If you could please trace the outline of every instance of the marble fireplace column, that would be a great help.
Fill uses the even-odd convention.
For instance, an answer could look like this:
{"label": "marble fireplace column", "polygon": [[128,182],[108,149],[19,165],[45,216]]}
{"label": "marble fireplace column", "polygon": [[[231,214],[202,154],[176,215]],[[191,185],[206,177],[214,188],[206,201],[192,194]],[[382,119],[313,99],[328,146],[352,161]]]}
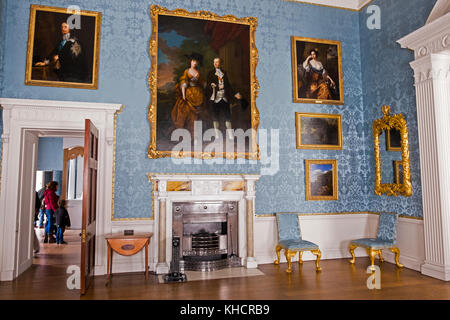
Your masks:
{"label": "marble fireplace column", "polygon": [[169,267],[166,261],[166,225],[167,191],[166,189],[167,181],[162,181],[160,180],[158,184],[159,194],[158,192],[159,206],[158,231],[158,262],[156,268],[156,274],[164,274],[169,272]]}
{"label": "marble fireplace column", "polygon": [[247,240],[247,255],[245,265],[248,268],[257,268],[257,263],[255,258],[254,247],[254,212],[255,190],[255,180],[248,180],[246,188],[246,206],[247,210],[246,214]]}

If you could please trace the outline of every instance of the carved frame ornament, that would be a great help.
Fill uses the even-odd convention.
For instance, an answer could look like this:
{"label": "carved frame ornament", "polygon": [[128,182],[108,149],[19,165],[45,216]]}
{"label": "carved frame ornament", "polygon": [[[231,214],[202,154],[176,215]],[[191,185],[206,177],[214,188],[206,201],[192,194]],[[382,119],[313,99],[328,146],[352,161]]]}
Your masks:
{"label": "carved frame ornament", "polygon": [[[256,69],[258,62],[258,51],[255,44],[255,33],[258,23],[257,18],[253,17],[238,18],[232,15],[228,15],[220,16],[208,11],[198,11],[192,12],[182,9],[169,10],[163,7],[156,5],[151,5],[150,9],[150,13],[152,24],[152,35],[149,45],[149,52],[151,60],[151,68],[148,79],[151,101],[148,107],[148,118],[151,129],[151,134],[150,143],[148,149],[148,158],[158,158],[169,157],[182,158],[189,157],[205,159],[220,158],[234,159],[241,158],[256,160],[260,160],[259,147],[257,143],[257,131],[260,121],[259,111],[256,106],[256,99],[260,88],[258,80],[256,76]],[[252,134],[249,152],[224,152],[220,153],[197,151],[186,152],[182,151],[167,151],[157,150],[156,138],[157,134],[157,78],[158,72],[157,68],[158,42],[158,15],[182,17],[216,21],[249,25],[250,51],[250,90],[251,122]]]}
{"label": "carved frame ornament", "polygon": [[[410,170],[410,157],[409,153],[408,130],[405,119],[402,114],[390,115],[390,106],[385,105],[381,107],[383,113],[383,117],[373,121],[374,152],[375,164],[375,193],[380,196],[384,194],[391,196],[400,196],[398,195],[408,196],[412,196],[412,190]],[[381,170],[380,147],[380,136],[383,130],[388,130],[390,129],[396,129],[400,131],[401,141],[401,148],[403,172],[403,183],[401,184],[392,183],[384,184],[382,183]]]}

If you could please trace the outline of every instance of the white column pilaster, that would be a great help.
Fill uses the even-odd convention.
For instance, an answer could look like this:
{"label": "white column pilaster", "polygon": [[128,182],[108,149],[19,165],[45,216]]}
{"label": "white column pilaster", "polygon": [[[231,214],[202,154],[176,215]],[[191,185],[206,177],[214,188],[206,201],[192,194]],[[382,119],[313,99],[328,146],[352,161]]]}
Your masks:
{"label": "white column pilaster", "polygon": [[159,197],[158,195],[159,205],[158,230],[158,262],[156,266],[156,274],[165,274],[169,272],[169,267],[166,258],[166,248],[167,243],[166,238],[166,226],[167,194],[167,180],[159,180],[158,185]]}
{"label": "white column pilaster", "polygon": [[254,222],[255,216],[254,212],[255,198],[255,180],[246,180],[246,193],[245,197],[247,202],[246,205],[246,225],[247,231],[246,229],[247,237],[247,255],[245,265],[248,268],[257,268],[258,265],[255,258],[254,247],[255,249],[254,242]]}
{"label": "white column pilaster", "polygon": [[411,66],[414,70],[415,79],[418,125],[423,208],[425,244],[425,262],[420,269],[423,274],[447,281],[450,280],[450,140],[450,55],[444,54],[430,54],[411,62]]}
{"label": "white column pilaster", "polygon": [[447,9],[447,0],[438,0],[425,25],[402,38],[397,41],[402,47],[413,50],[415,60],[410,63],[414,71],[417,111],[423,208],[425,260],[420,270],[423,274],[447,281],[450,281],[450,13]]}

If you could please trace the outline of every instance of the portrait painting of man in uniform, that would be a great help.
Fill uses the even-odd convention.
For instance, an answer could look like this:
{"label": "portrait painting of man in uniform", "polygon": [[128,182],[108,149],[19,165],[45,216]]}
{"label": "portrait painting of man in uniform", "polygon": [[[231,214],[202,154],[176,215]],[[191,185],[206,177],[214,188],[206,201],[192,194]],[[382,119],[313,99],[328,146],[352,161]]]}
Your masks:
{"label": "portrait painting of man in uniform", "polygon": [[30,85],[66,87],[94,89],[98,89],[98,63],[100,36],[101,12],[80,11],[79,7],[60,8],[35,5],[30,6],[30,19],[25,84]]}
{"label": "portrait painting of man in uniform", "polygon": [[[153,33],[150,48],[152,66],[149,78],[151,101],[149,108],[149,119],[151,127],[151,140],[148,154],[149,158],[170,157],[186,157],[209,158],[221,157],[232,158],[257,158],[256,131],[259,121],[259,117],[255,102],[257,89],[255,71],[257,60],[257,53],[254,43],[254,33],[256,26],[256,18],[238,18],[231,16],[218,16],[212,13],[207,16],[201,12],[188,12],[182,9],[169,10],[153,4],[151,10]],[[179,150],[180,142],[184,143],[185,149]],[[211,149],[213,143],[217,148]]]}
{"label": "portrait painting of man in uniform", "polygon": [[314,103],[339,105],[344,104],[344,99],[342,78],[341,45],[339,41],[317,39],[298,37],[291,37],[293,78],[293,98],[294,102],[307,103]]}

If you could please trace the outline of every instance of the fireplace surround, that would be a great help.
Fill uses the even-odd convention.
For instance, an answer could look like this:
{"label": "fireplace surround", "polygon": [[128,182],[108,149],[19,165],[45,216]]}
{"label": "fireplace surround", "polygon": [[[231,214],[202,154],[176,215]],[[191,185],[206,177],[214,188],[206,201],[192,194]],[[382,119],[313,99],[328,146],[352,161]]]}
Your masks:
{"label": "fireplace surround", "polygon": [[246,174],[148,174],[149,181],[153,183],[153,198],[154,234],[152,241],[151,259],[157,274],[163,274],[169,272],[169,267],[172,257],[171,238],[176,235],[181,237],[180,264],[186,270],[214,270],[238,263],[247,268],[257,268],[254,250],[254,224],[255,182],[259,179],[260,175]]}

